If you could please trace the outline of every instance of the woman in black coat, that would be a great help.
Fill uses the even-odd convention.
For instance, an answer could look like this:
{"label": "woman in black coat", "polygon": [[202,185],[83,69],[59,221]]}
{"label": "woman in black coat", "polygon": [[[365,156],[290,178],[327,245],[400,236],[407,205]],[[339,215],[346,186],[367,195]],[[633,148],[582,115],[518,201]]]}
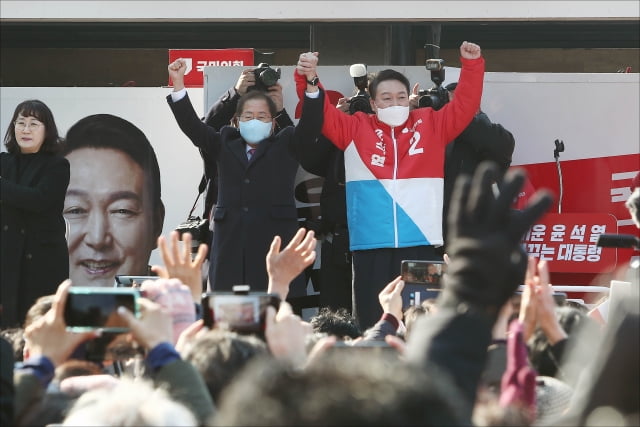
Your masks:
{"label": "woman in black coat", "polygon": [[65,197],[70,178],[69,161],[56,154],[61,142],[52,112],[42,101],[28,99],[17,106],[4,138],[7,152],[0,153],[0,205],[1,237],[0,268],[0,323],[2,327],[16,326],[23,322],[26,312],[38,297],[54,293],[58,285],[69,276],[69,265],[65,221],[62,214]]}

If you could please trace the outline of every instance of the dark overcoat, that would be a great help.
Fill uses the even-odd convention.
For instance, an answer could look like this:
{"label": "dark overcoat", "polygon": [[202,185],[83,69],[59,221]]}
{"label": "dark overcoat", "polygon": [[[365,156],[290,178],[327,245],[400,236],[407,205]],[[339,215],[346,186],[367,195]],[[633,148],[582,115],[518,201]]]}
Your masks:
{"label": "dark overcoat", "polygon": [[[294,193],[295,178],[298,168],[293,141],[298,128],[288,127],[262,141],[250,161],[247,157],[245,142],[236,128],[225,126],[219,132],[200,121],[187,95],[175,103],[169,94],[167,100],[180,128],[200,150],[206,161],[216,162],[218,171],[218,196],[214,214],[213,246],[211,251],[209,278],[214,290],[231,290],[233,285],[248,284],[252,290],[266,291],[268,283],[265,258],[274,236],[280,235],[283,249],[299,228]],[[299,276],[291,286],[291,290],[304,288],[303,278]]]}
{"label": "dark overcoat", "polygon": [[69,277],[69,260],[67,244],[65,235],[66,227],[63,215],[64,202],[70,176],[69,162],[64,158],[50,153],[40,152],[32,154],[13,154],[0,152],[0,206],[1,238],[0,269],[0,291],[2,308],[1,321],[3,327],[13,326],[23,323],[26,312],[38,297],[55,293],[57,287],[61,282]]}

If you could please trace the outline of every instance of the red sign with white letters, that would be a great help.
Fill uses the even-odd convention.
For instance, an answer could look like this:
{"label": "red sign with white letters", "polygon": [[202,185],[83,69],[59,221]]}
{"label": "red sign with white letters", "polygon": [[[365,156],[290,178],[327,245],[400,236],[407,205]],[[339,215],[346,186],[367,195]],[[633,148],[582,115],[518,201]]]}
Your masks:
{"label": "red sign with white letters", "polygon": [[[254,53],[253,49],[217,49],[195,50],[171,49],[169,52],[169,64],[177,59],[182,58],[187,61],[187,70],[185,74],[185,87],[203,87],[203,69],[207,66],[254,66]],[[171,78],[168,85],[172,86]]]}
{"label": "red sign with white letters", "polygon": [[598,238],[600,234],[617,234],[617,218],[610,214],[592,213],[577,213],[555,214],[551,213],[544,216],[532,226],[523,239],[524,246],[529,255],[549,262],[550,272],[563,272],[600,273],[612,271],[616,265],[617,257],[617,248],[603,248],[596,245]]}

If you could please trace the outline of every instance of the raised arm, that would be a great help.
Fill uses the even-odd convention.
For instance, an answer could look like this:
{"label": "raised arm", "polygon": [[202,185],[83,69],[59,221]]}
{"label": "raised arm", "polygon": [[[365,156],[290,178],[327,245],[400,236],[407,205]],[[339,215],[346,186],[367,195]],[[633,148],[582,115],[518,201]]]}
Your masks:
{"label": "raised arm", "polygon": [[168,72],[174,84],[174,91],[166,97],[167,101],[181,130],[192,142],[196,146],[211,153],[214,158],[217,157],[221,140],[220,135],[216,130],[201,121],[195,111],[190,101],[184,85],[184,75],[186,71],[186,61],[180,58],[168,65]]}
{"label": "raised arm", "polygon": [[297,93],[300,100],[304,100],[304,97],[309,97],[324,96],[323,117],[322,134],[327,137],[330,141],[340,149],[344,150],[351,141],[358,127],[358,120],[355,116],[351,116],[339,110],[333,106],[324,91],[319,92],[319,88],[323,88],[317,72],[318,52],[308,52],[300,55],[294,76],[295,76]]}
{"label": "raised arm", "polygon": [[479,109],[483,86],[484,68],[484,60],[481,55],[481,48],[476,44],[464,41],[460,47],[460,52],[462,67],[454,99],[438,111],[434,112],[435,126],[439,129],[444,142],[447,143],[453,140],[467,127]]}

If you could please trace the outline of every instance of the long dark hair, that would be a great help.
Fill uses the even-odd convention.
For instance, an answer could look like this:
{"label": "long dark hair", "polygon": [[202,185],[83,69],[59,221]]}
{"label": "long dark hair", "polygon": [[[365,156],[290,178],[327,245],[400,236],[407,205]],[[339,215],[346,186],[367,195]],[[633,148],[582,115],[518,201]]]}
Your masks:
{"label": "long dark hair", "polygon": [[9,153],[19,153],[20,149],[15,134],[15,127],[14,123],[20,114],[24,117],[34,117],[42,123],[45,127],[45,139],[39,151],[52,152],[58,152],[61,148],[61,144],[62,140],[59,135],[57,127],[52,113],[48,106],[39,100],[26,100],[19,104],[16,108],[10,123],[5,134],[4,143]]}

